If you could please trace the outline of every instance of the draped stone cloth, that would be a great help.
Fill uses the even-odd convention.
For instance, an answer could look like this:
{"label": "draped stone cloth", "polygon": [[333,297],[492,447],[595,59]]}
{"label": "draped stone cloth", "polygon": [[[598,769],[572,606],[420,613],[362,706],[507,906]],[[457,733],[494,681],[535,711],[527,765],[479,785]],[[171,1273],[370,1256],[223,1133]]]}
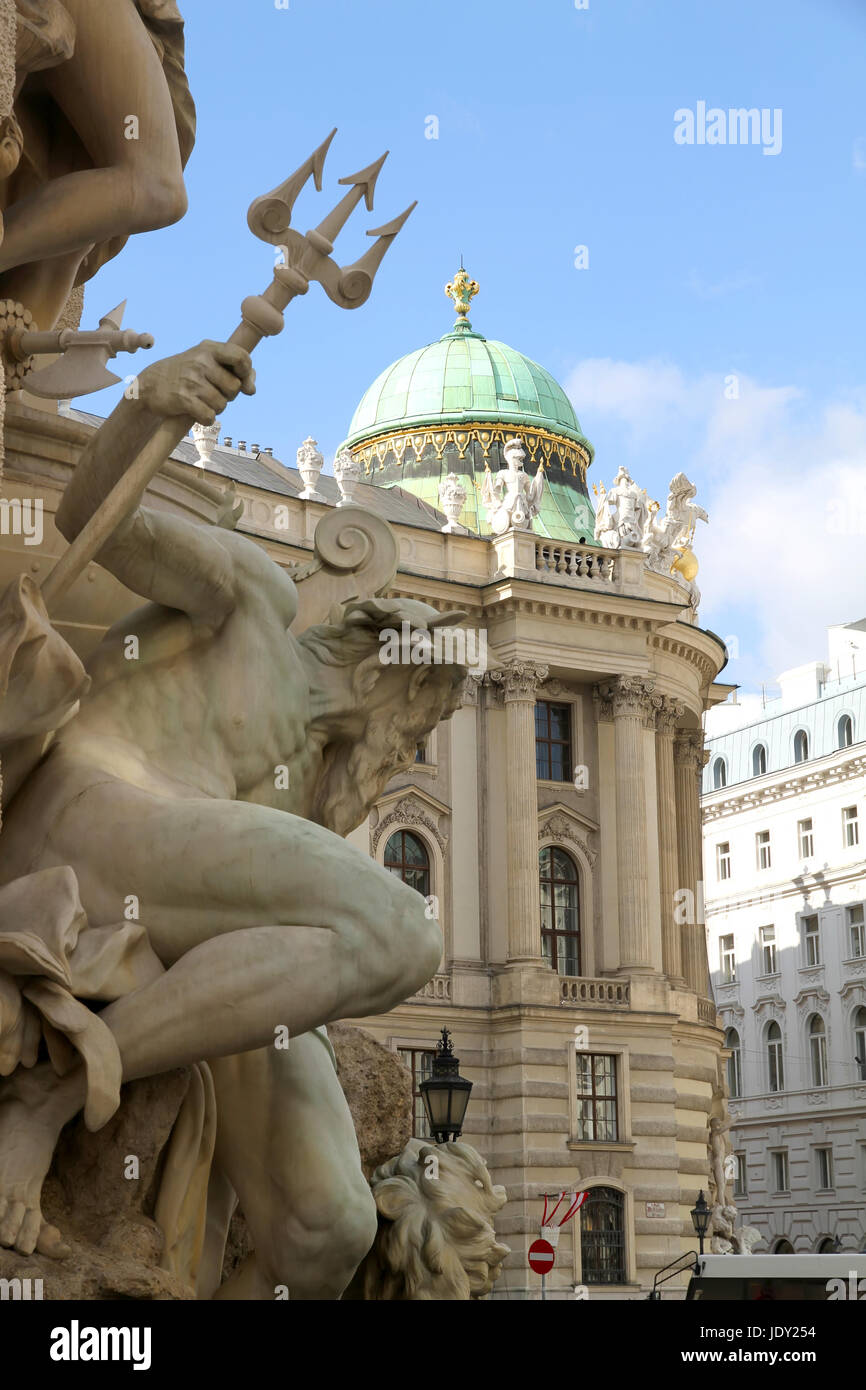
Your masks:
{"label": "draped stone cloth", "polygon": [[[85,1126],[93,1132],[105,1124],[120,1104],[121,1060],[113,1034],[86,1000],[104,1004],[144,986],[165,969],[150,945],[144,923],[126,920],[97,928],[88,925],[73,868],[63,864],[22,876],[0,887],[0,1076],[9,1076],[19,1065],[34,1066],[43,1042],[55,1071],[62,1076],[81,1058],[86,1072]],[[29,576],[21,575],[0,595],[0,747],[3,751],[6,801],[44,753],[56,729],[73,717],[90,682],[78,657],[50,623],[40,591]],[[212,1079],[205,1062],[193,1067],[190,1085],[171,1134],[154,1216],[165,1238],[162,1264],[194,1288],[204,1237],[207,1189],[216,1131],[216,1106]]]}

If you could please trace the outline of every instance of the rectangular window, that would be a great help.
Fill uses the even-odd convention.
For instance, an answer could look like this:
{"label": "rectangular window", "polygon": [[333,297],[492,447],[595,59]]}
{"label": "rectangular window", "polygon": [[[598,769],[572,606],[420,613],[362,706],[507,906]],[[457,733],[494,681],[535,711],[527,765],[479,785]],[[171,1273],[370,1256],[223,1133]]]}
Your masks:
{"label": "rectangular window", "polygon": [[734,1186],[733,1190],[735,1196],[745,1196],[747,1192],[746,1181],[746,1155],[743,1151],[735,1154],[737,1163],[734,1181]]}
{"label": "rectangular window", "polygon": [[426,742],[423,741],[416,744],[415,757],[414,761],[417,763],[423,764],[427,762],[426,751]]}
{"label": "rectangular window", "polygon": [[734,936],[730,934],[719,938],[720,952],[720,965],[722,982],[726,984],[734,983],[736,979],[736,964]]}
{"label": "rectangular window", "polygon": [[816,1148],[817,1172],[817,1187],[822,1190],[832,1189],[834,1185],[832,1149],[828,1147]]}
{"label": "rectangular window", "polygon": [[773,925],[760,928],[761,958],[761,974],[770,975],[777,973],[777,964],[775,934],[775,929]]}
{"label": "rectangular window", "polygon": [[861,958],[866,956],[866,931],[864,931],[864,904],[858,904],[846,909],[850,954],[852,958]]}
{"label": "rectangular window", "polygon": [[843,835],[843,846],[848,847],[856,847],[859,843],[859,830],[857,805],[842,809]]}
{"label": "rectangular window", "polygon": [[576,1138],[582,1142],[617,1142],[618,1136],[616,1073],[616,1057],[612,1055],[587,1054],[578,1052],[576,1056],[577,1086],[577,1115]]}
{"label": "rectangular window", "polygon": [[572,782],[573,768],[571,738],[571,705],[538,700],[535,707],[536,757],[537,780]]}
{"label": "rectangular window", "polygon": [[413,1107],[413,1136],[422,1139],[430,1138],[430,1133],[426,1112],[420,1090],[420,1083],[432,1076],[432,1067],[435,1054],[434,1050],[399,1047],[397,1051],[400,1059],[410,1072],[412,1079]]}
{"label": "rectangular window", "polygon": [[756,833],[756,844],[757,866],[759,870],[768,870],[771,866],[770,832],[767,830]]}
{"label": "rectangular window", "polygon": [[798,821],[798,831],[799,853],[800,858],[807,859],[813,857],[814,852],[813,835],[813,823],[811,817]]}
{"label": "rectangular window", "polygon": [[820,951],[819,919],[817,913],[802,917],[803,946],[804,950],[803,958],[805,966],[818,966],[821,962]]}
{"label": "rectangular window", "polygon": [[716,857],[717,879],[720,881],[728,880],[731,875],[730,846],[729,842],[723,842],[716,845]]}
{"label": "rectangular window", "polygon": [[773,1153],[774,1192],[789,1192],[788,1150],[781,1150]]}

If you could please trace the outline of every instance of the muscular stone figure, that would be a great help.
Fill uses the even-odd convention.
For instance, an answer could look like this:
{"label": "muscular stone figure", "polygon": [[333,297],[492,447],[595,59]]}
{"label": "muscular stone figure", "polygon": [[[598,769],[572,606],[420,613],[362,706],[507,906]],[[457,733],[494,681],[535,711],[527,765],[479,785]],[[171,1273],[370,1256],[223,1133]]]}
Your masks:
{"label": "muscular stone figure", "polygon": [[[334,1110],[323,1171],[337,1171],[340,1145],[353,1142],[348,1114],[322,1040],[301,1036],[334,1019],[386,1012],[429,980],[440,962],[441,934],[419,895],[339,837],[358,822],[398,766],[411,762],[415,745],[451,708],[463,671],[453,666],[382,665],[377,630],[405,618],[422,627],[435,616],[424,604],[374,602],[349,608],[341,626],[312,628],[299,641],[288,630],[298,606],[294,584],[251,539],[140,507],[101,550],[98,561],[150,603],[111,628],[88,667],[93,682],[76,718],[60,731],[48,755],[11,803],[0,841],[0,883],[55,864],[74,868],[90,926],[116,924],[133,897],[165,974],[104,1008],[101,1015],[117,1042],[126,1081],[197,1061],[262,1050],[271,1058],[276,1028],[288,1028],[299,1104]],[[238,347],[209,343],[142,372],[138,401],[123,400],[84,453],[56,517],[63,535],[74,537],[164,417],[183,414],[209,424],[239,390],[254,390],[249,357]],[[81,1066],[60,1079],[46,1063],[0,1082],[0,1243],[25,1252],[62,1253],[60,1233],[42,1224],[39,1193],[61,1128],[82,1107],[85,1090]],[[373,1211],[350,1176],[338,1197],[355,1218],[354,1257],[359,1260],[374,1230]],[[219,1102],[243,1124],[244,1059],[218,1079]],[[250,1150],[236,1139],[220,1149],[225,1170],[247,1206],[242,1168]],[[316,1147],[309,1127],[306,1154],[297,1152],[293,1180],[316,1197]],[[325,1089],[321,1105],[298,1070],[305,1047]],[[273,1263],[293,1245],[285,1211],[281,1245],[274,1234]],[[301,1201],[293,1208],[315,1226],[321,1213]],[[268,1265],[267,1279],[292,1285],[292,1276]],[[335,1294],[353,1273],[350,1267],[331,1276]],[[274,1295],[260,1280],[252,1297]],[[259,1109],[259,1132],[274,1133]]]}
{"label": "muscular stone figure", "polygon": [[174,0],[16,0],[19,16],[17,84],[14,113],[4,124],[0,173],[12,175],[0,185],[0,297],[23,301],[43,330],[52,327],[74,284],[83,282],[120,249],[128,235],[176,223],[187,207],[182,172],[193,146],[195,114],[183,67],[183,20]]}

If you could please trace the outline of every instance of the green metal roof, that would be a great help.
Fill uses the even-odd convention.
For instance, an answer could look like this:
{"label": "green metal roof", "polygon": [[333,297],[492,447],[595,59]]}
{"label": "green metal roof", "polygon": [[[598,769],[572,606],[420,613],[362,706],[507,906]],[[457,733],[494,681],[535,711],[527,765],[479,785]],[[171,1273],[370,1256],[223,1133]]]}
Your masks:
{"label": "green metal roof", "polygon": [[408,430],[424,424],[486,421],[544,428],[582,445],[592,457],[592,447],[583,435],[574,408],[562,388],[546,369],[506,344],[488,339],[473,331],[468,321],[458,321],[451,331],[438,340],[404,356],[385,369],[365,392],[352,418],[346,442],[351,448],[373,436],[395,429]]}

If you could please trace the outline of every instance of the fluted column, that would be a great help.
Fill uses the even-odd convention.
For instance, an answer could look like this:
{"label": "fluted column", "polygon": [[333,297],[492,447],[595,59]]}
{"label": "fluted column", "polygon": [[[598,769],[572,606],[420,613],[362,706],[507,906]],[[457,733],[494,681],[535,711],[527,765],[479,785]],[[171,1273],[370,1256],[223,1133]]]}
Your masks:
{"label": "fluted column", "polygon": [[674,766],[674,738],[677,724],[685,709],[685,704],[665,696],[656,715],[656,758],[660,912],[661,918],[663,968],[671,983],[679,988],[685,985],[682,961],[681,928],[675,911],[676,905],[675,895],[680,884],[677,836],[677,809]]}
{"label": "fluted column", "polygon": [[679,876],[679,887],[688,889],[692,895],[688,920],[680,924],[683,975],[689,988],[703,997],[707,996],[709,986],[704,923],[696,919],[704,915],[698,910],[703,898],[700,886],[703,878],[700,803],[700,777],[706,758],[703,747],[703,734],[699,731],[680,732],[674,739],[674,765]]}
{"label": "fluted column", "polygon": [[536,829],[538,819],[535,742],[535,708],[537,687],[548,677],[548,667],[530,661],[516,661],[506,666],[487,673],[489,681],[505,704],[507,757],[506,766],[508,927],[507,953],[509,965],[524,962],[538,964],[542,962],[537,838]]}
{"label": "fluted column", "polygon": [[660,701],[654,694],[654,680],[644,677],[621,676],[599,685],[598,694],[602,703],[601,717],[608,711],[614,722],[617,854],[618,905],[620,936],[620,968],[624,970],[651,970],[652,964],[648,895],[646,790],[644,756],[644,729]]}

